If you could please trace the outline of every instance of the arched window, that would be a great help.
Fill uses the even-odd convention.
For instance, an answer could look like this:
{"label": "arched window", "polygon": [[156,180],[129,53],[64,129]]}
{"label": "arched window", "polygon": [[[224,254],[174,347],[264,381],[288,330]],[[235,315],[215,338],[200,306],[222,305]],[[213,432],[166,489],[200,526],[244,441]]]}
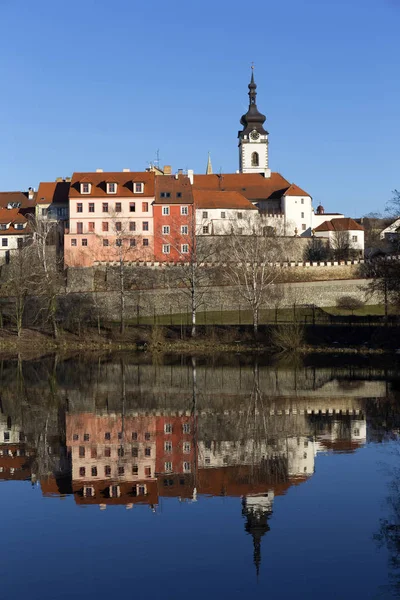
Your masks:
{"label": "arched window", "polygon": [[254,166],[259,166],[259,156],[257,152],[253,152],[251,156],[251,165]]}

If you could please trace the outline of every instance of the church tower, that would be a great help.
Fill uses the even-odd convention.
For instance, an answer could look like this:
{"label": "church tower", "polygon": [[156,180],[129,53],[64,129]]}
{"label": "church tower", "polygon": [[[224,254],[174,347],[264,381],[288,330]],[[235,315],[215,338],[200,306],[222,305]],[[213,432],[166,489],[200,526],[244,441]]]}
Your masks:
{"label": "church tower", "polygon": [[241,173],[262,173],[266,177],[271,177],[271,172],[269,168],[268,151],[268,132],[263,127],[266,117],[258,111],[256,103],[257,87],[254,81],[254,72],[252,66],[252,72],[250,84],[248,85],[249,91],[249,109],[241,118],[241,122],[243,129],[238,133],[239,143],[239,169]]}

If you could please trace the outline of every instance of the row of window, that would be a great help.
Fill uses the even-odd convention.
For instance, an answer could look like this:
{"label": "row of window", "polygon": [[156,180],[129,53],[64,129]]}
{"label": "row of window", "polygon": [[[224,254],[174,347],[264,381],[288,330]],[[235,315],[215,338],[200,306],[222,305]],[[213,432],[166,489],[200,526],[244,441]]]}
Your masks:
{"label": "row of window", "polygon": [[[25,224],[23,223],[14,223],[13,226],[15,230],[22,230],[25,228]],[[0,223],[0,230],[5,230],[9,229],[9,223]]]}
{"label": "row of window", "polygon": [[[91,194],[92,183],[80,183],[80,194]],[[107,193],[112,194],[117,194],[118,184],[113,182],[108,182],[110,183],[106,183],[106,189]],[[133,185],[133,193],[144,193],[144,184],[139,182],[139,183],[134,182]]]}
{"label": "row of window", "polygon": [[[187,216],[188,214],[188,206],[181,206],[180,209],[180,214],[183,216]],[[170,215],[170,207],[168,206],[163,206],[162,209],[162,215],[166,216]]]}
{"label": "row of window", "polygon": [[[137,247],[137,240],[134,238],[129,238],[129,247]],[[88,247],[88,238],[81,238],[81,246]],[[110,245],[108,238],[103,238],[102,243],[103,247],[109,247]],[[149,240],[145,237],[142,241],[142,247],[149,247]],[[115,245],[120,248],[123,244],[123,240],[120,239],[115,240]],[[71,246],[76,248],[77,244],[77,239],[72,237],[71,242]]]}
{"label": "row of window", "polygon": [[[9,442],[10,440],[10,433],[9,431],[5,431],[3,435],[4,435],[4,442]],[[25,441],[25,434],[22,432],[20,432],[19,435],[19,441],[21,442]]]}
{"label": "row of window", "polygon": [[[132,496],[143,496],[147,494],[147,485],[135,485],[132,489]],[[121,492],[119,485],[112,485],[109,489],[109,494],[110,498],[119,497]],[[83,489],[83,497],[95,497],[95,491],[93,487],[89,486],[85,486]]]}
{"label": "row of window", "polygon": [[[88,202],[88,213],[96,213],[95,206],[96,206],[94,202]],[[102,202],[102,213],[109,213],[110,206],[108,202]],[[118,213],[122,211],[122,202],[115,202],[115,212]],[[83,213],[83,203],[79,202],[76,205],[76,213]],[[136,212],[136,202],[129,202],[129,212]],[[149,206],[148,202],[142,202],[142,212],[149,212]]]}
{"label": "row of window", "polygon": [[[165,235],[169,235],[170,233],[170,226],[168,225],[164,225],[162,228],[162,233]],[[180,231],[182,235],[188,235],[188,227],[187,225],[183,225],[180,227]]]}
{"label": "row of window", "polygon": [[[88,232],[91,233],[95,232],[96,225],[95,222],[88,222]],[[134,233],[137,229],[136,226],[136,222],[130,220],[129,225],[129,231]],[[110,225],[109,222],[102,222],[102,231],[107,233],[110,229]],[[115,232],[122,232],[122,222],[115,222],[114,226]],[[77,234],[83,234],[83,222],[77,222]],[[149,221],[142,221],[142,231],[149,231]]]}
{"label": "row of window", "polygon": [[[173,427],[171,423],[164,423],[164,433],[169,434],[173,433]],[[190,433],[190,423],[182,423],[182,432],[187,434]],[[83,433],[83,442],[90,442],[90,433]],[[138,432],[134,431],[131,434],[132,441],[138,441]],[[111,432],[105,432],[104,437],[105,441],[111,441]],[[151,439],[151,432],[145,432],[144,437],[147,442]],[[79,441],[79,434],[74,432],[73,437],[73,441]],[[122,440],[124,436],[122,431],[117,433],[118,440]]]}
{"label": "row of window", "polygon": [[[183,254],[188,254],[189,252],[189,245],[187,244],[181,244],[180,248],[180,252]],[[170,254],[171,248],[170,244],[163,244],[162,247],[162,253],[165,254]]]}
{"label": "row of window", "polygon": [[[171,192],[160,192],[160,197],[163,198],[170,198],[171,196]],[[182,197],[182,193],[180,192],[176,192],[176,196],[177,198],[181,198]]]}
{"label": "row of window", "polygon": [[[164,452],[172,452],[173,448],[172,442],[166,441],[164,444]],[[190,453],[191,449],[191,445],[190,442],[183,442],[183,453]],[[119,446],[117,453],[120,458],[124,457],[127,453],[125,448]],[[79,446],[79,458],[85,458],[86,454],[86,448],[83,446]],[[93,447],[94,448],[90,448],[90,455],[92,459],[98,457],[97,448]],[[131,448],[131,457],[138,457],[139,453],[139,448],[135,447]],[[104,457],[111,457],[111,447],[104,447]],[[144,455],[147,457],[151,457],[152,453],[150,447],[146,447],[144,450]]]}
{"label": "row of window", "polygon": [[[104,475],[110,478],[111,474],[111,466],[107,464],[104,468]],[[91,466],[91,477],[98,477],[98,470],[97,466]],[[145,477],[151,478],[151,467],[147,465],[144,469]],[[79,477],[86,477],[86,467],[79,467]],[[132,475],[138,476],[138,465],[132,465]],[[118,475],[125,475],[125,466],[118,466]]]}
{"label": "row of window", "polygon": [[[23,246],[23,238],[17,238],[17,248],[22,248]],[[8,238],[2,238],[2,247],[8,247]]]}

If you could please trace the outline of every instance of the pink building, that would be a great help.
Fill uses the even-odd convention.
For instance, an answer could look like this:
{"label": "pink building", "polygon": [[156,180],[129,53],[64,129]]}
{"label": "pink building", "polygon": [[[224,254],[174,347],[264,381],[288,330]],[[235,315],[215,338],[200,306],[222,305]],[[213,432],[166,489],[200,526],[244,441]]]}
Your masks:
{"label": "pink building", "polygon": [[92,266],[94,262],[152,260],[154,255],[153,202],[155,198],[155,174],[151,172],[131,172],[127,171],[106,173],[99,170],[93,173],[73,173],[69,196],[69,228],[64,237],[65,266]]}

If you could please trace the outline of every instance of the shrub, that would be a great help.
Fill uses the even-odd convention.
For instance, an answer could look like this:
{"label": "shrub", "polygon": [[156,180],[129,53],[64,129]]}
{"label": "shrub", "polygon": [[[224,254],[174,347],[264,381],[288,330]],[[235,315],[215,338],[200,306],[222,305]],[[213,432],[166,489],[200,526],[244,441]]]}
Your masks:
{"label": "shrub", "polygon": [[304,337],[305,339],[304,328],[298,323],[294,323],[287,325],[281,325],[273,329],[271,335],[271,342],[273,347],[279,351],[288,352],[294,352],[299,351],[304,344]]}
{"label": "shrub", "polygon": [[338,298],[336,302],[336,306],[340,309],[349,311],[353,314],[355,310],[362,308],[364,303],[356,297],[350,296],[345,295]]}

